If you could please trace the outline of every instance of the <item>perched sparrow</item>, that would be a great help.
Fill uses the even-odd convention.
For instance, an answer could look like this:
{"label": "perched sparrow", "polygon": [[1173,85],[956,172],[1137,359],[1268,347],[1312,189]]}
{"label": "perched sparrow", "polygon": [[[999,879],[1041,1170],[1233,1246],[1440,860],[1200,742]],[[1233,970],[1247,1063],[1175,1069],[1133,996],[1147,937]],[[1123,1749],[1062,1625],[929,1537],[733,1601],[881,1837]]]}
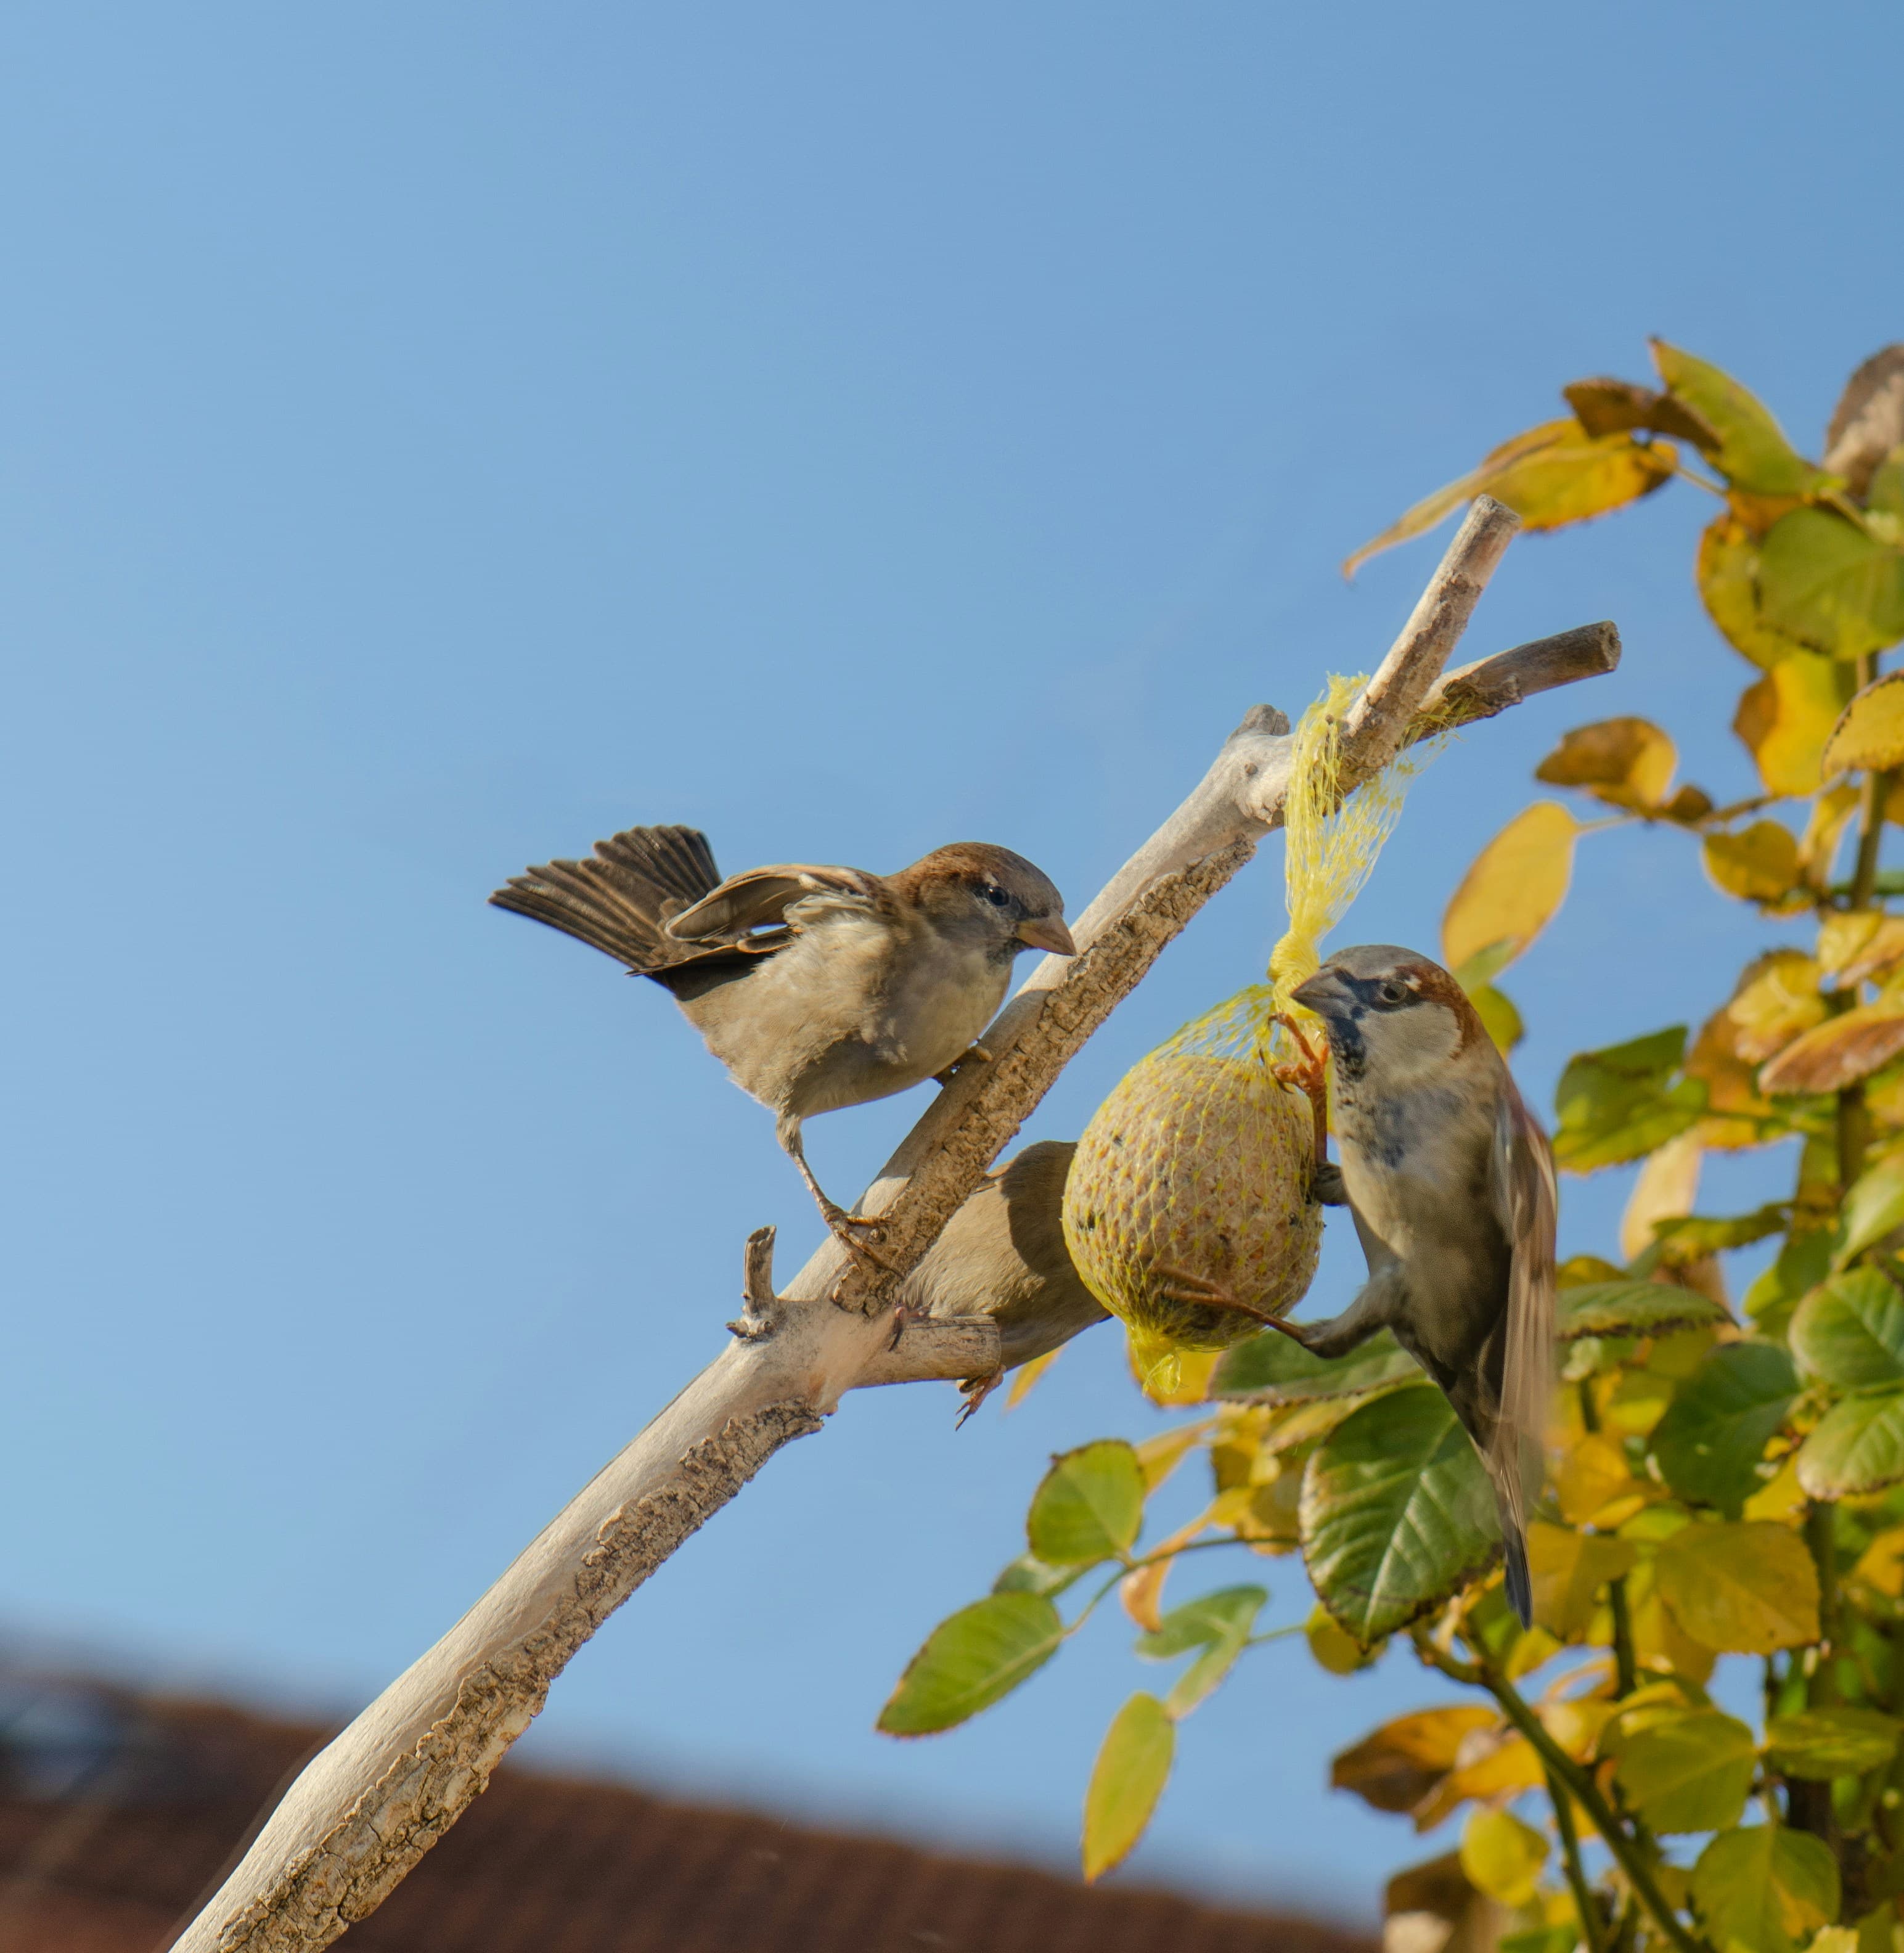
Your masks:
{"label": "perched sparrow", "polygon": [[945,1073],[967,1054],[1002,1001],[1014,958],[1028,947],[1074,954],[1058,891],[1035,866],[1004,848],[969,842],[943,847],[889,878],[844,867],[781,864],[721,880],[704,835],[687,827],[634,828],[597,844],[592,858],[534,867],[490,896],[492,903],[553,926],[610,955],[669,990],[738,1085],[777,1114],[776,1133],[834,1231],[860,1253],[850,1216],[821,1190],[804,1158],[800,1124],[807,1116],[884,1097]]}
{"label": "perched sparrow", "polygon": [[1368,1264],[1368,1281],[1343,1313],[1319,1324],[1261,1318],[1320,1358],[1339,1359],[1386,1327],[1443,1391],[1478,1449],[1494,1487],[1504,1538],[1508,1594],[1524,1626],[1531,1623],[1531,1591],[1524,1540],[1527,1517],[1542,1485],[1542,1437],[1552,1382],[1557,1196],[1550,1150],[1474,1009],[1451,976],[1423,956],[1389,945],[1339,951],[1292,994],[1323,1020],[1335,1067],[1335,1116],[1342,1165],[1317,1173],[1315,1196],[1351,1208]]}
{"label": "perched sparrow", "polygon": [[1074,1143],[1044,1142],[1029,1146],[986,1178],[950,1221],[926,1256],[897,1290],[900,1306],[913,1317],[992,1317],[1001,1331],[1000,1365],[995,1372],[963,1384],[967,1400],[959,1421],[963,1424],[1007,1371],[1054,1350],[1108,1314],[1080,1280],[1066,1246],[1060,1218],[1065,1180],[1076,1148]]}

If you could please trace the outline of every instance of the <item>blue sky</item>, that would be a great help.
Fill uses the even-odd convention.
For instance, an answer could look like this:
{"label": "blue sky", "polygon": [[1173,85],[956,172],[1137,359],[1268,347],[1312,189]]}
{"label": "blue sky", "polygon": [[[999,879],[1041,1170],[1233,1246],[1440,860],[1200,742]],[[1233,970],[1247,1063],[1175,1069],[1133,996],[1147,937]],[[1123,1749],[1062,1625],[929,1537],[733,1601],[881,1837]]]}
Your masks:
{"label": "blue sky", "polygon": [[[347,1713],[446,1627],[547,1516],[719,1346],[747,1229],[777,1221],[796,1261],[817,1225],[761,1111],[728,1086],[661,994],[482,900],[503,876],[636,820],[699,823],[728,867],[792,857],[891,868],[950,838],[995,839],[1038,860],[1079,908],[1259,698],[1290,708],[1380,654],[1434,560],[1421,544],[1340,580],[1348,550],[1592,372],[1643,375],[1649,331],[1720,361],[1813,446],[1848,369],[1904,328],[1894,208],[1898,15],[1890,5],[1293,6],[134,6],[27,2],[0,22],[0,197],[10,294],[0,316],[0,592],[8,677],[0,792],[13,879],[0,1004],[10,1030],[0,1178],[11,1312],[0,1623],[173,1681]],[[718,1795],[1066,1862],[1098,1735],[1144,1670],[1108,1619],[1010,1703],[953,1736],[902,1747],[871,1733],[876,1708],[922,1634],[1013,1555],[1022,1506],[1051,1450],[1153,1422],[1098,1331],[1014,1414],[953,1433],[950,1387],[863,1393],[699,1536],[577,1660],[525,1748]],[[1701,500],[1686,487],[1585,531],[1514,545],[1464,654],[1609,615],[1626,635],[1621,672],[1473,732],[1421,782],[1348,934],[1433,946],[1442,904],[1560,730],[1617,710],[1658,716],[1717,795],[1749,778],[1724,723],[1748,672],[1702,621],[1688,574]],[[1401,1660],[1345,1683],[1267,1650],[1187,1726],[1179,1774],[1131,1873],[1370,1916],[1379,1876],[1433,1847],[1325,1788],[1328,1753],[1433,1690]],[[1758,938],[1672,837],[1615,834],[1587,848],[1567,911],[1511,981],[1530,1025],[1519,1069],[1542,1105],[1567,1053],[1701,1014]],[[1280,922],[1273,849],[1192,929],[1053,1093],[1032,1136],[1069,1136],[1137,1055],[1258,968]],[[825,1183],[856,1187],[919,1109],[919,1095],[817,1124],[809,1144]],[[1566,1189],[1570,1244],[1606,1248],[1625,1189],[1615,1174]],[[1275,1563],[1276,1619],[1306,1610],[1298,1569]],[[1338,1243],[1313,1306],[1335,1306],[1354,1271]]]}

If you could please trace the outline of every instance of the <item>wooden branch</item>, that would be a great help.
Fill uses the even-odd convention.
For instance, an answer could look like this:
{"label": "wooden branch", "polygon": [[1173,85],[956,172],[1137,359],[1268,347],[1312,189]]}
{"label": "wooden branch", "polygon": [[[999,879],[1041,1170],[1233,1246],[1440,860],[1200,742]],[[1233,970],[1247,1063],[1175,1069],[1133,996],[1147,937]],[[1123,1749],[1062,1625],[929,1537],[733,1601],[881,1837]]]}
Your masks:
{"label": "wooden branch", "polygon": [[[895,1350],[886,1296],[919,1258],[1077,1049],[1202,904],[1235,873],[1281,816],[1292,744],[1282,715],[1257,707],[1228,739],[1204,779],[1073,925],[1080,955],[1042,961],[983,1039],[994,1061],[962,1069],[922,1118],[861,1204],[882,1219],[890,1273],[870,1283],[829,1238],[781,1294],[772,1290],[771,1230],[756,1230],[745,1258],[747,1309],[734,1340],[551,1523],[452,1631],[404,1672],[304,1770],[228,1879],[176,1944],[183,1953],[297,1953],[323,1946],[377,1904],[479,1792],[576,1647],[781,1446],[819,1428],[846,1389],[920,1377],[982,1374],[996,1365],[996,1328],[967,1321],[907,1325]],[[1433,712],[1442,668],[1516,521],[1485,497],[1477,502],[1408,625],[1350,717],[1354,781],[1370,778],[1401,745],[1448,724]],[[1604,668],[1617,644],[1600,639],[1598,664],[1549,639],[1467,668],[1439,694],[1448,709],[1480,718],[1533,691]]]}

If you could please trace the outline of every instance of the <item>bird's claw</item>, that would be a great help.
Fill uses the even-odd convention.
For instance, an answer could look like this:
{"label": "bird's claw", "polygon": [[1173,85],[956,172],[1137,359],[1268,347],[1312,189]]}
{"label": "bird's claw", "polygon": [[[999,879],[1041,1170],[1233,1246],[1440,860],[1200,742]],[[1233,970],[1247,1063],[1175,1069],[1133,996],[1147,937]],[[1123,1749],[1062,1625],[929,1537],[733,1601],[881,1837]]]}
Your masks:
{"label": "bird's claw", "polygon": [[1243,1315],[1267,1328],[1277,1329],[1299,1343],[1304,1340],[1300,1328],[1253,1303],[1240,1299],[1220,1284],[1182,1269],[1159,1265],[1152,1270],[1158,1281],[1157,1292],[1164,1299]]}
{"label": "bird's claw", "polygon": [[992,1055],[982,1044],[974,1042],[958,1057],[941,1071],[933,1074],[933,1081],[942,1087],[949,1086],[962,1070],[972,1064],[992,1062]]}
{"label": "bird's claw", "polygon": [[985,1377],[967,1379],[960,1385],[966,1399],[955,1421],[955,1431],[960,1429],[974,1415],[987,1397],[1004,1380],[1006,1372],[1002,1365]]}
{"label": "bird's claw", "polygon": [[1288,1032],[1301,1055],[1273,1067],[1273,1075],[1282,1083],[1301,1091],[1311,1100],[1314,1122],[1312,1195],[1322,1204],[1341,1204],[1326,1198],[1318,1191],[1330,1168],[1326,1158],[1329,1124],[1326,1049],[1320,1052],[1312,1046],[1299,1023],[1287,1014],[1276,1013],[1273,1020]]}

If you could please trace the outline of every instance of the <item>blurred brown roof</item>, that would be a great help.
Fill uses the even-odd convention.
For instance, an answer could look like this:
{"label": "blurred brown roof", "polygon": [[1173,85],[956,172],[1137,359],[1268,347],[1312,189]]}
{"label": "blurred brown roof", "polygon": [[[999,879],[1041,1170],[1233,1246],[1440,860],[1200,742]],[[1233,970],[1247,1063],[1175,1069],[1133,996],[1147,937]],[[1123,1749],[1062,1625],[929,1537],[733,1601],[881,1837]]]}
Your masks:
{"label": "blurred brown roof", "polygon": [[[1307,1920],[1213,1909],[1167,1892],[1120,1886],[1092,1889],[1047,1871],[938,1854],[883,1839],[799,1826],[765,1815],[661,1799],[622,1785],[508,1767],[380,1910],[349,1933],[353,1953],[1372,1953],[1373,1942]],[[208,1703],[135,1698],[106,1689],[12,1677],[0,1685],[0,1953],[157,1953],[234,1861],[286,1779],[330,1732]]]}

